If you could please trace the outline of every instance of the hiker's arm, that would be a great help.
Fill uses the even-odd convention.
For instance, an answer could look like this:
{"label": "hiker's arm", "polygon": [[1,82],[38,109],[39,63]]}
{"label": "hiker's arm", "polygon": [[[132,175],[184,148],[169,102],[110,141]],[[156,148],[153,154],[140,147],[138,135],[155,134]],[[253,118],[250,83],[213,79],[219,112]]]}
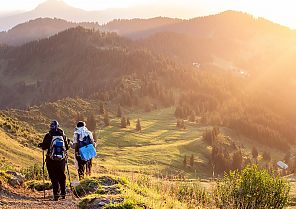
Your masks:
{"label": "hiker's arm", "polygon": [[66,150],[69,150],[69,141],[70,141],[66,136],[66,135],[63,136],[64,138]]}
{"label": "hiker's arm", "polygon": [[46,134],[44,138],[42,143],[38,144],[38,147],[40,147],[44,150],[49,149],[50,148],[51,136],[48,134]]}
{"label": "hiker's arm", "polygon": [[90,135],[91,142],[94,146],[95,148],[96,146],[96,141],[94,140],[92,132],[89,132],[89,137]]}
{"label": "hiker's arm", "polygon": [[79,150],[78,143],[74,143],[75,155],[76,156],[80,156]]}
{"label": "hiker's arm", "polygon": [[77,134],[74,134],[73,136],[73,140],[74,141],[70,142],[70,147],[73,149],[75,149],[75,146],[77,142]]}
{"label": "hiker's arm", "polygon": [[78,138],[77,134],[74,134],[73,138],[73,142],[71,148],[75,149],[75,156],[79,156],[78,140]]}

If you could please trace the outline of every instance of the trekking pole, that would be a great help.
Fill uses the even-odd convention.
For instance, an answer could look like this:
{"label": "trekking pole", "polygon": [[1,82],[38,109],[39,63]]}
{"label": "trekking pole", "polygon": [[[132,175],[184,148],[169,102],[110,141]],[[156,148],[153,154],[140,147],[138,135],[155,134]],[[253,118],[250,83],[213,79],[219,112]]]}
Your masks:
{"label": "trekking pole", "polygon": [[73,194],[73,190],[71,181],[69,169],[68,162],[68,153],[67,155],[66,162],[68,177],[70,185],[70,189],[72,192]]}
{"label": "trekking pole", "polygon": [[44,161],[44,149],[42,153],[43,153],[43,165],[42,171],[43,175],[43,195],[45,200],[45,177],[44,175],[45,171],[44,173],[45,168],[44,170],[45,165],[44,164],[45,164]]}

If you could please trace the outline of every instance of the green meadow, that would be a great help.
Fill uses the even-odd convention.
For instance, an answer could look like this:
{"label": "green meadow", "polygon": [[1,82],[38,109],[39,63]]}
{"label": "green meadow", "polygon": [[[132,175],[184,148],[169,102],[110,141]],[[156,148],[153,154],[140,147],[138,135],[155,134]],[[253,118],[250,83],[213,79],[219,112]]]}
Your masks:
{"label": "green meadow", "polygon": [[[195,123],[186,123],[186,129],[180,129],[176,128],[176,120],[174,114],[174,108],[168,108],[147,113],[131,114],[127,116],[131,119],[131,125],[124,128],[120,128],[120,118],[115,117],[111,119],[110,126],[102,128],[96,131],[98,138],[98,144],[97,148],[99,155],[97,159],[98,164],[111,169],[129,171],[142,171],[147,173],[176,174],[190,175],[192,178],[193,173],[199,177],[209,175],[206,169],[210,152],[207,144],[202,141],[202,134],[206,127],[202,127]],[[194,170],[184,167],[183,162],[185,154],[189,158],[193,153],[195,162],[198,166]],[[142,130],[136,132],[136,118],[140,118]]]}

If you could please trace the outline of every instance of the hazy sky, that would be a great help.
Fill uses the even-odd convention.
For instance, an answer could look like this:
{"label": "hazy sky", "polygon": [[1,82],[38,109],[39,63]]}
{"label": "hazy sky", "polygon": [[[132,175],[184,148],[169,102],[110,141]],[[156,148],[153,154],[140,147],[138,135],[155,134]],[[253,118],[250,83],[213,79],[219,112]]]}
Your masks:
{"label": "hazy sky", "polygon": [[[183,18],[188,18],[216,13],[227,10],[237,10],[247,12],[256,16],[260,16],[289,27],[296,28],[296,0],[64,0],[67,4],[87,10],[102,10],[108,8],[119,8],[150,5],[160,11],[159,15]],[[0,13],[5,13],[9,12],[31,10],[46,0],[0,0]],[[151,11],[142,11],[147,15]]]}

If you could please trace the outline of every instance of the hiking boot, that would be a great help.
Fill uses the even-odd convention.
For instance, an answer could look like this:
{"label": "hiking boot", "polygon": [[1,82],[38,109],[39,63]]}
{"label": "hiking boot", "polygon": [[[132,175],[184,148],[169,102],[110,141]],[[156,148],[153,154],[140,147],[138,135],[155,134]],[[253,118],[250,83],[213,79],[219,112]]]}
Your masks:
{"label": "hiking boot", "polygon": [[56,201],[60,200],[59,199],[59,196],[54,196],[53,200]]}
{"label": "hiking boot", "polygon": [[65,196],[67,196],[62,194],[61,197],[61,199],[65,199]]}

